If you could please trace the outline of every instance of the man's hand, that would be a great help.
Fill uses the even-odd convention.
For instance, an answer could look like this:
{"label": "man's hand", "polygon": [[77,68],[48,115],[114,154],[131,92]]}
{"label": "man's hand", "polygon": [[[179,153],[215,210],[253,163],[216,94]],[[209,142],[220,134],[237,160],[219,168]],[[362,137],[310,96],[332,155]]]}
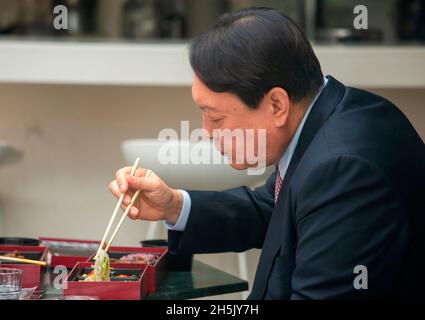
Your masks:
{"label": "man's hand", "polygon": [[125,210],[130,203],[132,197],[137,190],[141,190],[139,197],[129,212],[130,219],[138,219],[154,221],[164,220],[171,224],[175,224],[180,214],[183,203],[183,196],[181,192],[171,188],[154,173],[152,171],[149,177],[145,177],[148,170],[143,168],[138,168],[133,176],[130,177],[131,167],[126,167],[116,171],[116,180],[112,181],[109,186],[110,191],[118,198],[124,193],[126,194],[123,201],[122,208]]}

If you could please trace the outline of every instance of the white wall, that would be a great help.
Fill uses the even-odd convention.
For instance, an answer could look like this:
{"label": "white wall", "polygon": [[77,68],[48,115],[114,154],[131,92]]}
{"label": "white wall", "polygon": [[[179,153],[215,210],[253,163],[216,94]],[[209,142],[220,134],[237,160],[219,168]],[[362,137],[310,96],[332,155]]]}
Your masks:
{"label": "white wall", "polygon": [[[124,165],[120,149],[120,142],[125,139],[139,137],[156,137],[159,130],[165,127],[178,128],[180,118],[189,119],[193,123],[200,124],[190,97],[190,91],[176,88],[136,88],[100,87],[12,85],[0,85],[1,104],[0,109],[0,137],[24,152],[24,157],[18,164],[0,168],[0,179],[1,209],[3,217],[3,234],[33,236],[43,235],[99,238],[112,211],[115,201],[107,189],[108,182],[113,179],[115,170]],[[143,238],[143,223],[128,223],[117,239],[118,243],[134,245]]]}
{"label": "white wall", "polygon": [[[0,140],[6,140],[24,152],[24,158],[18,163],[0,168],[0,235],[33,237],[50,236],[90,239],[100,239],[115,205],[115,200],[109,193],[107,186],[113,178],[115,170],[123,165],[123,158],[120,152],[120,141],[130,138],[154,138],[162,128],[169,127],[179,129],[180,120],[190,120],[195,127],[200,125],[200,113],[191,100],[190,88],[81,86],[29,85],[11,85],[1,84],[0,89]],[[397,104],[417,128],[422,138],[425,139],[425,89],[378,90],[374,91],[385,96]],[[127,220],[118,235],[115,244],[137,246],[139,241],[145,238],[147,223]],[[204,261],[237,275],[237,260],[235,254],[219,254],[199,257]],[[259,252],[254,250],[249,253],[249,271],[251,280],[255,271]],[[238,294],[224,296],[228,298],[240,298]]]}

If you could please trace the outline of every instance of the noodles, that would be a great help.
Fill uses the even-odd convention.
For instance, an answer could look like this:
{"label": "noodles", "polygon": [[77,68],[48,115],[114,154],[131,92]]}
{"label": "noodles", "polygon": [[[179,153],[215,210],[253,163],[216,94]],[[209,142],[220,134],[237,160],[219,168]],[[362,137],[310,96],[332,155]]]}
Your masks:
{"label": "noodles", "polygon": [[100,250],[100,251],[95,261],[94,270],[94,276],[90,275],[84,280],[87,281],[110,281],[110,263],[108,254],[103,250]]}

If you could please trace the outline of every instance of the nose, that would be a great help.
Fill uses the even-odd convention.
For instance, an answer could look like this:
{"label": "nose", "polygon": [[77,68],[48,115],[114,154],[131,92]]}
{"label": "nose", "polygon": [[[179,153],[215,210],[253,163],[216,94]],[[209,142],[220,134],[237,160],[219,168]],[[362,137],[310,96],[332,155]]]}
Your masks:
{"label": "nose", "polygon": [[202,118],[203,117],[202,121],[203,123],[203,129],[208,133],[208,137],[211,141],[213,138],[213,129],[208,120],[203,114]]}

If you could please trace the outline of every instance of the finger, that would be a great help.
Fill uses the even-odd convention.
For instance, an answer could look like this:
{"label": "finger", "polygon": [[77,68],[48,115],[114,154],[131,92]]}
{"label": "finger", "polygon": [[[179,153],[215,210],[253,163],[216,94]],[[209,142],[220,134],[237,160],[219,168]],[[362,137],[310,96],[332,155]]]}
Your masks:
{"label": "finger", "polygon": [[[124,167],[116,172],[116,179],[118,182],[119,187],[122,193],[126,192],[128,188],[128,184],[126,178],[126,176],[131,174],[132,168],[133,167]],[[136,176],[144,176],[147,170],[148,169],[141,168],[137,168],[134,174]]]}
{"label": "finger", "polygon": [[138,219],[142,219],[142,212],[143,212],[149,209],[149,206],[141,196],[141,194],[138,199],[138,204],[131,207],[131,208],[128,213],[128,215],[131,219],[135,220]]}
{"label": "finger", "polygon": [[139,209],[133,206],[130,210],[128,214],[128,217],[134,220],[137,219],[139,219]]}
{"label": "finger", "polygon": [[121,193],[125,193],[127,191],[128,185],[126,179],[125,180],[126,175],[130,174],[132,168],[130,167],[125,167],[123,168],[118,170],[115,175],[116,176],[116,180],[121,191]]}
{"label": "finger", "polygon": [[118,184],[117,180],[112,181],[109,185],[109,189],[114,196],[118,198],[120,197],[121,193],[121,191]]}
{"label": "finger", "polygon": [[133,197],[134,193],[132,190],[128,190],[128,191],[124,197],[123,202],[124,205],[126,206],[130,205],[132,197]]}
{"label": "finger", "polygon": [[[138,219],[139,211],[139,209],[134,206],[132,206],[129,210],[127,216],[132,219]],[[122,208],[123,214],[128,208],[128,207],[124,205],[121,205],[121,210]]]}
{"label": "finger", "polygon": [[144,177],[147,173],[149,170],[145,168],[140,167],[138,168],[137,168],[135,173],[134,176],[140,177]]}
{"label": "finger", "polygon": [[153,174],[152,173],[149,177],[145,177],[131,176],[127,175],[127,181],[129,186],[134,189],[145,191],[151,191],[155,190],[158,186],[158,182],[155,178]]}

